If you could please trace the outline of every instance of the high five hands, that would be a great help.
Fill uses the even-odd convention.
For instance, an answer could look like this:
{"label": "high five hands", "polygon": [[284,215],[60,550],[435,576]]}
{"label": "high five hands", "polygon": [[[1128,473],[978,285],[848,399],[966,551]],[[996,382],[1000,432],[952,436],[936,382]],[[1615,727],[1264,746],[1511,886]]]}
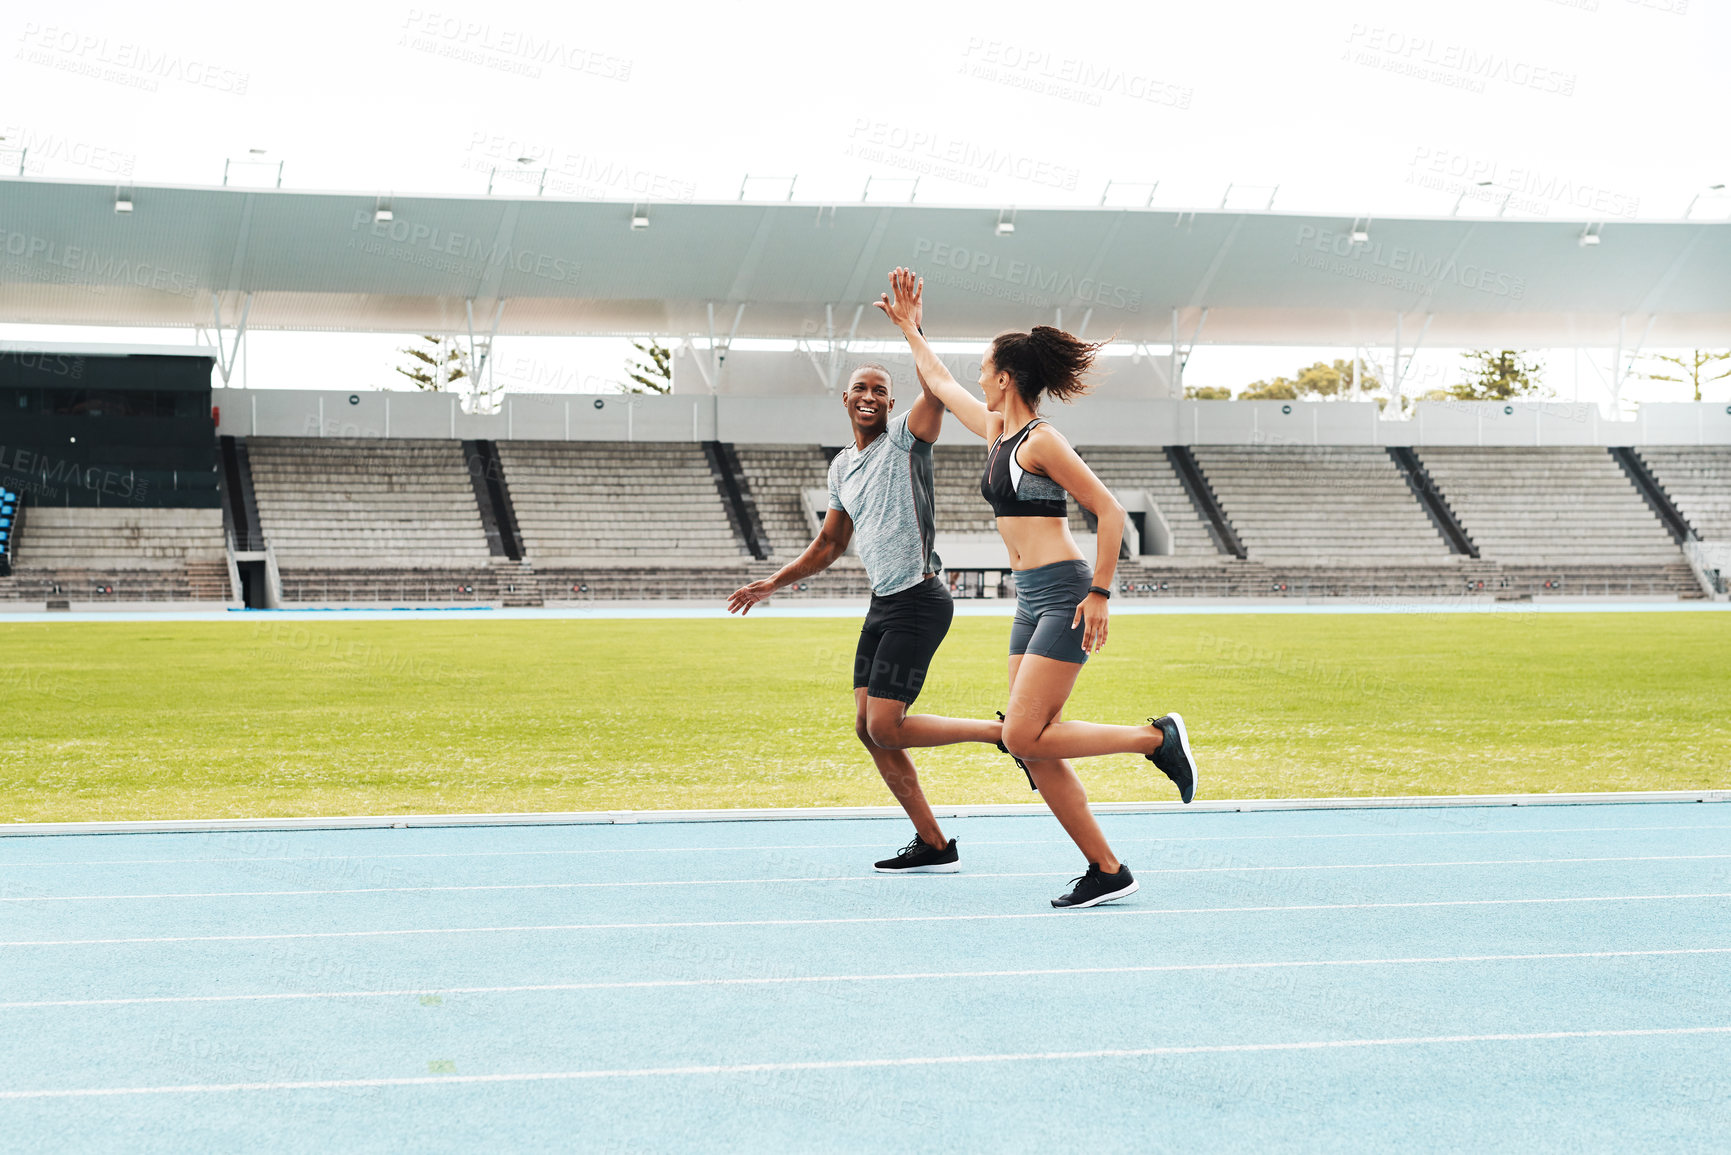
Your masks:
{"label": "high five hands", "polygon": [[892,293],[881,294],[879,301],[874,303],[899,328],[905,332],[919,330],[923,308],[923,280],[916,277],[912,271],[903,267],[898,267],[889,274]]}

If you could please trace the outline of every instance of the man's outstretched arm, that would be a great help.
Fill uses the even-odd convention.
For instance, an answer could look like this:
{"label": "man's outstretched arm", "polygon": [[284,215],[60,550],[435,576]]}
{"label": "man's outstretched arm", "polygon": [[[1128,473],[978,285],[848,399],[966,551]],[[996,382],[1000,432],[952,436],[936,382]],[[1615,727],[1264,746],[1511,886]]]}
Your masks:
{"label": "man's outstretched arm", "polygon": [[735,591],[728,600],[729,613],[746,614],[755,605],[773,595],[777,590],[826,569],[844,554],[854,531],[851,517],[844,511],[830,507],[819,534],[800,556],[768,578],[753,582]]}

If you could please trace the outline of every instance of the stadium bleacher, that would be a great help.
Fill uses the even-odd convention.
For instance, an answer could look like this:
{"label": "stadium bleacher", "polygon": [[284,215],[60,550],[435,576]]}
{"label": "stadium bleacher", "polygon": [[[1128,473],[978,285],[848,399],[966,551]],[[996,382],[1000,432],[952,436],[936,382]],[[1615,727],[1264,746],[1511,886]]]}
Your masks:
{"label": "stadium bleacher", "polygon": [[0,583],[0,598],[35,600],[72,599],[92,601],[224,601],[230,597],[222,517],[219,509],[30,505],[25,526],[18,534],[10,577]]}
{"label": "stadium bleacher", "polygon": [[486,564],[489,555],[480,516],[457,441],[253,438],[246,443],[262,531],[283,569],[366,568],[388,560],[393,567],[420,569],[467,568]]}
{"label": "stadium bleacher", "polygon": [[1731,542],[1731,447],[1648,447],[1638,451],[1661,486],[1701,541]]}
{"label": "stadium bleacher", "polygon": [[1422,448],[1418,456],[1484,558],[1514,565],[1579,565],[1592,567],[1672,564],[1681,558],[1676,544],[1607,451],[1601,448],[1542,448],[1524,449]]}
{"label": "stadium bleacher", "polygon": [[1170,558],[1189,560],[1212,560],[1221,557],[1220,551],[1211,539],[1206,526],[1185,491],[1167,456],[1160,449],[1102,446],[1079,447],[1078,453],[1107,486],[1120,496],[1142,493],[1155,504],[1170,532]]}
{"label": "stadium bleacher", "polygon": [[692,443],[500,442],[499,449],[528,558],[538,565],[601,567],[654,565],[692,568],[739,565],[750,555],[730,528],[725,507],[700,445]]}
{"label": "stadium bleacher", "polygon": [[[236,447],[256,502],[258,548],[272,551],[284,605],[412,602],[534,605],[596,599],[715,599],[798,556],[815,532],[829,457],[818,445],[499,441],[494,448],[507,515],[521,534],[520,558],[489,547],[482,500],[459,440],[253,437]],[[1364,447],[1196,446],[1189,453],[1246,557],[1223,551],[1162,448],[1090,445],[1081,454],[1140,520],[1143,552],[1121,560],[1119,589],[1131,597],[1284,597],[1383,598],[1581,596],[1694,597],[1702,584],[1645,499],[1607,449],[1421,449],[1412,457],[1480,557],[1452,550],[1389,451]],[[231,599],[221,509],[58,508],[31,507],[29,529],[14,540],[14,575],[0,579],[0,598]],[[1643,460],[1704,539],[1731,539],[1731,449],[1643,449]],[[938,533],[996,539],[994,522],[977,492],[984,447],[965,444],[935,447]],[[857,597],[869,592],[859,563],[851,555],[788,595]],[[1087,534],[1091,519],[1073,505],[1072,529]]]}
{"label": "stadium bleacher", "polygon": [[1431,523],[1385,449],[1355,447],[1208,447],[1193,449],[1197,461],[1252,560],[1316,565],[1338,562],[1447,563],[1451,556],[1446,542]]}
{"label": "stadium bleacher", "polygon": [[738,445],[735,450],[756,505],[762,527],[771,547],[771,559],[781,564],[798,556],[812,541],[816,525],[815,510],[807,511],[806,494],[826,490],[828,463],[822,450],[816,446]]}

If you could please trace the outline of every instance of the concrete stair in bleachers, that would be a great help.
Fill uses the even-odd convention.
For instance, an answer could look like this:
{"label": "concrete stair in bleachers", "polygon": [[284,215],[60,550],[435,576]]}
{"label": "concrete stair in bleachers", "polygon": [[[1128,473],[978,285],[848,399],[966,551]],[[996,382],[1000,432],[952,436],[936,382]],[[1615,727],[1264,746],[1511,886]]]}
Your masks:
{"label": "concrete stair in bleachers", "polygon": [[783,564],[799,555],[815,537],[815,524],[804,508],[804,492],[827,489],[827,464],[822,450],[816,446],[795,446],[735,444],[734,449],[752,494],[762,526],[770,546],[770,560]]}

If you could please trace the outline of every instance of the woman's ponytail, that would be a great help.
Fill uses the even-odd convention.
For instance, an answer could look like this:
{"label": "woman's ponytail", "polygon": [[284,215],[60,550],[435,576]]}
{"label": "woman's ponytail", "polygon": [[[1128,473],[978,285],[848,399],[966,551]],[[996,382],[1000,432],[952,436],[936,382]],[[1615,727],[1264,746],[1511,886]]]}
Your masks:
{"label": "woman's ponytail", "polygon": [[992,362],[997,369],[1011,374],[1020,395],[1032,407],[1036,407],[1043,396],[1051,396],[1067,403],[1087,392],[1090,385],[1084,380],[1104,342],[1089,343],[1055,327],[1040,325],[1027,332],[1004,333],[994,339],[991,349]]}

